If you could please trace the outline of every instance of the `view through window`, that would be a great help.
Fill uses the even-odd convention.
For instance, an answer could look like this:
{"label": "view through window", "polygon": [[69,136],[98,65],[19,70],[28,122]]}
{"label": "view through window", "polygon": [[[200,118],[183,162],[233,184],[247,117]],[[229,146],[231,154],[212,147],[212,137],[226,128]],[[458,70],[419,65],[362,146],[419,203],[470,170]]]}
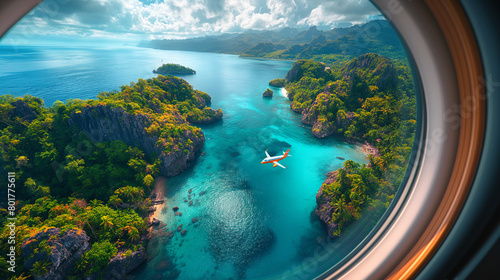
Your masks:
{"label": "view through window", "polygon": [[[2,201],[1,261],[6,264],[9,252],[15,254],[15,272],[2,268],[1,279],[31,275],[35,278],[86,277],[122,278],[125,274],[138,279],[313,279],[341,260],[370,232],[390,204],[405,174],[415,135],[417,113],[413,79],[406,51],[390,24],[369,1],[221,1],[54,0],[42,2],[0,40],[0,130],[1,166],[15,188],[15,206]],[[7,225],[16,217],[14,250],[10,244],[11,230]]]}

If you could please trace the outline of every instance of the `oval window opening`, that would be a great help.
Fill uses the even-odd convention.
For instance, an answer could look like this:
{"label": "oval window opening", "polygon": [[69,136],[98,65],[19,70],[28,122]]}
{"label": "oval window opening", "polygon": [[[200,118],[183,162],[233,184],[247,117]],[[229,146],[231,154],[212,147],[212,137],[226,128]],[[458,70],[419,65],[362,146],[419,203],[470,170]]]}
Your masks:
{"label": "oval window opening", "polygon": [[[264,3],[204,3],[109,0],[105,1],[44,1],[14,26],[0,41],[1,127],[2,166],[16,188],[14,216],[18,219],[15,251],[22,261],[16,264],[19,274],[50,277],[65,276],[122,277],[126,274],[139,279],[315,279],[340,262],[371,233],[390,205],[405,177],[419,123],[415,82],[406,50],[392,26],[369,1],[338,4],[335,0],[313,7],[304,3],[268,1]],[[51,261],[62,249],[71,252],[64,269]],[[0,236],[6,243],[11,232],[5,226]]]}

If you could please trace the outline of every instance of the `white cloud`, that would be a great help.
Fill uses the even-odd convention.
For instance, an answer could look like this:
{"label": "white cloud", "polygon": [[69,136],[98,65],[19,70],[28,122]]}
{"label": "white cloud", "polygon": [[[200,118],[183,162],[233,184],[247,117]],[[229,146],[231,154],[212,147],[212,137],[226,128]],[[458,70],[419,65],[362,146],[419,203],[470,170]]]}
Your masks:
{"label": "white cloud", "polygon": [[87,35],[94,34],[101,36],[123,34],[136,34],[145,38],[151,38],[189,36],[199,36],[216,33],[231,32],[240,32],[246,29],[268,29],[313,25],[333,26],[337,23],[356,22],[363,22],[376,15],[380,14],[368,0],[214,0],[169,0],[163,1],[133,0],[46,0],[16,26],[15,30],[39,35],[48,34],[54,35],[74,33]]}

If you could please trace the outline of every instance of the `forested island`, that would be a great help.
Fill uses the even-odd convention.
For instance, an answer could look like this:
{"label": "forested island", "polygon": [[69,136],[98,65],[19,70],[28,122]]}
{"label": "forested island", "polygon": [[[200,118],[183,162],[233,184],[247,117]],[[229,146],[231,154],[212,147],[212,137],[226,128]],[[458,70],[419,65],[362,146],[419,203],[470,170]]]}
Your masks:
{"label": "forested island", "polygon": [[273,96],[273,91],[271,89],[267,88],[263,93],[263,97],[265,97],[272,98]]}
{"label": "forested island", "polygon": [[169,63],[167,64],[163,64],[155,70],[153,70],[153,73],[157,74],[168,75],[187,75],[196,74],[196,71],[188,67],[183,66],[178,64]]}
{"label": "forested island", "polygon": [[32,96],[16,97],[9,95],[0,96],[0,142],[2,171],[14,174],[10,182],[15,186],[15,210],[1,208],[0,259],[0,279],[9,279],[12,275],[6,258],[11,250],[9,220],[10,211],[14,211],[16,219],[15,270],[22,280],[32,276],[37,279],[120,279],[147,259],[145,248],[148,239],[147,235],[150,224],[147,218],[154,196],[149,196],[155,178],[160,175],[173,176],[185,170],[205,142],[203,131],[191,124],[213,122],[222,119],[222,111],[209,108],[211,97],[206,93],[194,89],[185,81],[177,77],[161,75],[155,78],[138,81],[121,87],[120,91],[99,93],[96,100],[69,100],[64,103],[57,100],[51,107],[45,107],[42,99]]}
{"label": "forested island", "polygon": [[141,42],[138,46],[159,49],[209,52],[220,53],[237,54],[243,57],[256,57],[270,59],[287,59],[291,60],[308,59],[334,64],[352,59],[370,52],[375,52],[398,62],[407,64],[407,57],[400,40],[387,20],[373,20],[366,23],[344,28],[334,28],[330,30],[320,30],[313,26],[306,30],[302,30],[288,27],[277,30],[251,30],[237,34],[227,34],[178,40],[174,39],[169,39],[146,41]]}
{"label": "forested island", "polygon": [[364,143],[373,150],[369,157],[369,165],[361,165],[350,160],[344,162],[343,168],[329,173],[316,197],[317,205],[316,214],[325,222],[329,236],[333,238],[344,233],[347,226],[365,215],[365,219],[373,224],[378,220],[389,204],[403,178],[412,148],[416,125],[416,103],[411,72],[407,67],[374,53],[368,53],[339,65],[329,67],[323,63],[310,60],[298,60],[283,80],[276,79],[270,82],[276,84],[284,84],[291,102],[290,107],[294,112],[302,115],[302,123],[311,126],[312,134],[318,138],[333,137],[353,143]]}

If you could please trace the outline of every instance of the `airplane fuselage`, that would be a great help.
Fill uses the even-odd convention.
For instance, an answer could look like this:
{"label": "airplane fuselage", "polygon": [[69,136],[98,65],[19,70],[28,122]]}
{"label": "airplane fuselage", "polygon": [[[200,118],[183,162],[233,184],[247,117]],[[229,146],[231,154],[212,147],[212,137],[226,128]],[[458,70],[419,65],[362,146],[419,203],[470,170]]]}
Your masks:
{"label": "airplane fuselage", "polygon": [[274,162],[279,161],[285,158],[287,156],[275,156],[273,157],[265,158],[261,163],[261,164],[270,163]]}
{"label": "airplane fuselage", "polygon": [[270,157],[266,149],[266,153],[265,151],[267,157],[261,161],[261,164],[272,163],[273,163],[273,167],[279,166],[285,169],[287,168],[277,162],[291,155],[288,154],[290,150],[289,148],[287,151],[282,154],[284,155]]}

